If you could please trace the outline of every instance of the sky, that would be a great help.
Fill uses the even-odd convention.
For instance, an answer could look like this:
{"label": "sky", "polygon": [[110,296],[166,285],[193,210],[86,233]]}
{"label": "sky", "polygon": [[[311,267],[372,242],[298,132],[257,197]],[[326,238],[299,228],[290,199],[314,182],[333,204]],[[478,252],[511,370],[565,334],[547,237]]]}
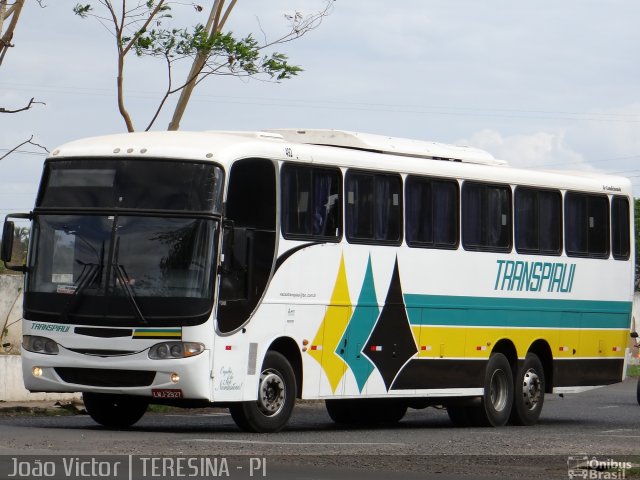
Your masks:
{"label": "sky", "polygon": [[[625,175],[633,181],[635,195],[640,197],[640,27],[640,2],[629,0],[481,0],[404,0],[398,3],[379,0],[335,0],[332,11],[319,28],[300,39],[276,48],[304,70],[298,77],[278,83],[216,76],[198,86],[182,121],[181,130],[256,130],[272,128],[323,128],[356,131],[479,147],[517,167],[588,170]],[[116,60],[114,40],[107,29],[92,18],[82,20],[71,13],[76,0],[43,0],[44,9],[33,0],[27,0],[10,49],[0,69],[0,108],[22,108],[31,98],[44,103],[19,114],[0,114],[0,156],[29,138],[53,151],[59,144],[85,137],[126,131],[116,105]],[[239,35],[275,38],[287,29],[286,13],[310,13],[322,8],[325,0],[239,0],[227,28]],[[45,153],[30,144],[0,161],[0,214],[32,210]],[[161,62],[131,57],[126,61],[126,102],[138,130],[144,130],[165,87],[166,71]],[[198,13],[191,2],[183,0],[173,8],[173,27],[205,23],[208,3],[200,0],[205,12]],[[152,129],[167,129],[172,103]]]}

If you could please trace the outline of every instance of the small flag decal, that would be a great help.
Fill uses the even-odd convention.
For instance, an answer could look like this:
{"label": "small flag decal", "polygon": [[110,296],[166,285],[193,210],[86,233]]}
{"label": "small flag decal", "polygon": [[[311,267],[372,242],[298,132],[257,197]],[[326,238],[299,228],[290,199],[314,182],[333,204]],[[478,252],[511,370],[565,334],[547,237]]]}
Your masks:
{"label": "small flag decal", "polygon": [[132,338],[137,339],[181,339],[182,335],[182,331],[181,328],[139,328],[134,331]]}

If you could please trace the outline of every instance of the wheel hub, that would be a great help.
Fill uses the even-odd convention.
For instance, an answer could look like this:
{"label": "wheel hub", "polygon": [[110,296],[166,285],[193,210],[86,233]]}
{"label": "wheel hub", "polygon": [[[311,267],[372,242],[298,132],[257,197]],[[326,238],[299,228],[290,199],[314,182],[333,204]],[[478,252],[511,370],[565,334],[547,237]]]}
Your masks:
{"label": "wheel hub", "polygon": [[541,394],[541,382],[539,377],[534,370],[528,370],[525,374],[523,380],[523,391],[522,389],[524,404],[529,410],[535,409],[540,400]]}
{"label": "wheel hub", "polygon": [[278,373],[274,371],[267,370],[261,373],[258,400],[258,406],[262,413],[268,416],[277,415],[284,406],[286,394],[284,382]]}
{"label": "wheel hub", "polygon": [[497,370],[493,372],[490,383],[490,399],[496,411],[502,411],[507,405],[509,387],[508,386],[508,379],[506,373],[502,370]]}

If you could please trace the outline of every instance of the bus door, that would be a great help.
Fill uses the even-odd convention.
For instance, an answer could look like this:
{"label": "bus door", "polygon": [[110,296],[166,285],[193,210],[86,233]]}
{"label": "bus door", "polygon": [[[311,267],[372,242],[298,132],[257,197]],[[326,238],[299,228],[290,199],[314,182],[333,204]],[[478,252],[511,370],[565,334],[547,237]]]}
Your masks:
{"label": "bus door", "polygon": [[[229,175],[223,230],[222,249],[223,256],[220,268],[217,319],[217,329],[223,335],[235,332],[246,325],[252,313],[258,305],[268,284],[272,271],[276,246],[276,169],[272,160],[260,159],[245,159],[234,162]],[[224,363],[229,362],[238,365],[246,364],[250,355],[249,346],[239,342],[230,342],[223,340],[218,347],[227,350],[223,353],[216,351],[214,358],[222,359],[222,365],[214,365],[214,373],[225,367]],[[234,343],[241,348],[233,348]]]}

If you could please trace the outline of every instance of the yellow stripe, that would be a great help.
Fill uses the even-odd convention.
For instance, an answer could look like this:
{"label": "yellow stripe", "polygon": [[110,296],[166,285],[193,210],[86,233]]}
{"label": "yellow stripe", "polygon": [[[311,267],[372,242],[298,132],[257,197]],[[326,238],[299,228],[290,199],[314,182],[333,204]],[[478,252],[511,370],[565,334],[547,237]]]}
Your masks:
{"label": "yellow stripe", "polygon": [[[554,358],[592,357],[615,358],[624,358],[624,350],[628,340],[628,332],[620,330],[594,329],[544,329],[540,328],[522,329],[469,327],[413,326],[412,331],[418,347],[418,357],[423,358],[457,357],[476,358],[488,358],[494,345],[502,339],[508,339],[515,345],[518,357],[523,358],[533,342],[539,339],[545,340],[550,346]],[[561,347],[568,347],[562,352]],[[478,349],[485,346],[486,350]]]}

